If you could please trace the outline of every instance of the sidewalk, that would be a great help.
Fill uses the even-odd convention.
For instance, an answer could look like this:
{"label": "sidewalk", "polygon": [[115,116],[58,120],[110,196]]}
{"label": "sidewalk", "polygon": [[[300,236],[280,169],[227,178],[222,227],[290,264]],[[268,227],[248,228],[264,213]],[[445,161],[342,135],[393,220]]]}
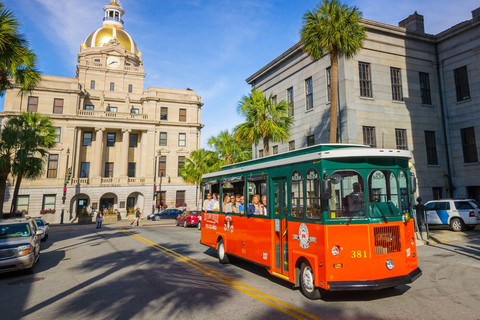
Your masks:
{"label": "sidewalk", "polygon": [[[96,221],[91,223],[82,224],[76,223],[52,224],[49,225],[51,233],[71,231],[80,230],[91,230],[96,228]],[[141,227],[162,226],[175,226],[175,219],[165,219],[160,221],[142,220],[141,223]],[[117,228],[119,227],[134,228],[129,225],[134,221],[124,219],[119,221],[113,222],[107,222],[102,224],[102,228]]]}

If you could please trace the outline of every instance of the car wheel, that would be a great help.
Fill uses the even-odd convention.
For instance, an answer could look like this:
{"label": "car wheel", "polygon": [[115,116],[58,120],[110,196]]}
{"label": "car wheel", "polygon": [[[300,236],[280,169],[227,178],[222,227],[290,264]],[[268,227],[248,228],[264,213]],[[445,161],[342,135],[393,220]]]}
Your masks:
{"label": "car wheel", "polygon": [[227,264],[229,263],[229,259],[225,251],[225,247],[224,244],[223,239],[220,239],[217,244],[217,253],[219,261],[222,264]]}
{"label": "car wheel", "polygon": [[468,231],[474,230],[476,226],[477,225],[467,225],[469,226],[465,226],[465,229]]}
{"label": "car wheel", "polygon": [[160,220],[160,216],[158,215],[157,214],[154,218],[155,221],[159,221]]}
{"label": "car wheel", "polygon": [[321,293],[319,288],[315,287],[314,282],[314,274],[312,269],[310,265],[306,263],[302,263],[301,269],[300,280],[300,284],[301,290],[304,296],[312,300],[320,299],[321,297]]}
{"label": "car wheel", "polygon": [[201,230],[201,222],[199,221],[197,226],[198,230]]}
{"label": "car wheel", "polygon": [[187,228],[187,223],[185,219],[183,227],[186,228]]}
{"label": "car wheel", "polygon": [[179,226],[179,222],[177,218],[175,221],[175,225],[178,226]]}
{"label": "car wheel", "polygon": [[451,221],[451,226],[452,230],[456,232],[463,231],[465,228],[464,222],[461,219],[457,218],[453,218]]}
{"label": "car wheel", "polygon": [[47,240],[49,235],[48,236],[48,232],[45,236],[45,242]]}

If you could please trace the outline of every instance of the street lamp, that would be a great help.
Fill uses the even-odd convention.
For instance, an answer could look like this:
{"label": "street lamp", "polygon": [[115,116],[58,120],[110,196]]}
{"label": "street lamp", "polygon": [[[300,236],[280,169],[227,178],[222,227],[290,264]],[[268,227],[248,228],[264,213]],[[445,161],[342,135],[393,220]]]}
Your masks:
{"label": "street lamp", "polygon": [[68,146],[67,151],[67,155],[65,173],[65,177],[63,191],[62,204],[61,219],[60,224],[63,224],[64,216],[65,203],[66,197],[67,187],[67,183],[69,182],[71,174],[71,168],[68,168],[69,156],[70,152],[70,148]]}
{"label": "street lamp", "polygon": [[[156,196],[156,190],[157,186],[156,185],[157,167],[157,162],[158,156],[157,154],[154,158],[154,189],[153,193],[152,208],[152,214],[156,213],[155,212]],[[160,151],[157,153],[160,154]]]}

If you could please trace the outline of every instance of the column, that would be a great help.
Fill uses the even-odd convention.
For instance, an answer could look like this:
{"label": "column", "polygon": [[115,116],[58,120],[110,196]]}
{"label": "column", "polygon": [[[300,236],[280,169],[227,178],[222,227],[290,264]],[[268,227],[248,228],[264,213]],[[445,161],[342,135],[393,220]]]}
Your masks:
{"label": "column", "polygon": [[95,144],[94,148],[95,152],[91,154],[93,158],[92,161],[92,167],[93,165],[92,171],[93,175],[92,177],[99,182],[101,177],[101,172],[103,160],[103,133],[105,129],[106,128],[97,128],[99,127],[95,128],[96,136]]}
{"label": "column", "polygon": [[120,173],[120,177],[122,181],[122,184],[127,182],[128,174],[128,162],[129,140],[129,135],[131,131],[131,129],[122,129],[123,138],[122,139],[121,152]]}

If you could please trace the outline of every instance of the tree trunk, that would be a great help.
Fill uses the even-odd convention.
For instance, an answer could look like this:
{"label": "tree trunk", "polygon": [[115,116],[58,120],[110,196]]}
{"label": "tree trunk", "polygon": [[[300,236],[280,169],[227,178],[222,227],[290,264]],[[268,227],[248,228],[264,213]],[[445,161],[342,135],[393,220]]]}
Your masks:
{"label": "tree trunk", "polygon": [[330,95],[331,99],[330,104],[330,122],[329,143],[337,143],[337,133],[338,101],[338,56],[336,52],[330,53],[331,65],[331,78]]}
{"label": "tree trunk", "polygon": [[4,200],[6,189],[6,184],[8,176],[6,177],[5,178],[2,174],[0,177],[0,218],[3,217],[3,212]]}
{"label": "tree trunk", "polygon": [[17,175],[16,180],[15,187],[11,205],[10,214],[11,218],[15,216],[15,212],[17,208],[17,200],[20,186],[23,174],[23,172],[21,172]]}
{"label": "tree trunk", "polygon": [[267,138],[263,138],[264,150],[264,156],[269,156],[269,139]]}

